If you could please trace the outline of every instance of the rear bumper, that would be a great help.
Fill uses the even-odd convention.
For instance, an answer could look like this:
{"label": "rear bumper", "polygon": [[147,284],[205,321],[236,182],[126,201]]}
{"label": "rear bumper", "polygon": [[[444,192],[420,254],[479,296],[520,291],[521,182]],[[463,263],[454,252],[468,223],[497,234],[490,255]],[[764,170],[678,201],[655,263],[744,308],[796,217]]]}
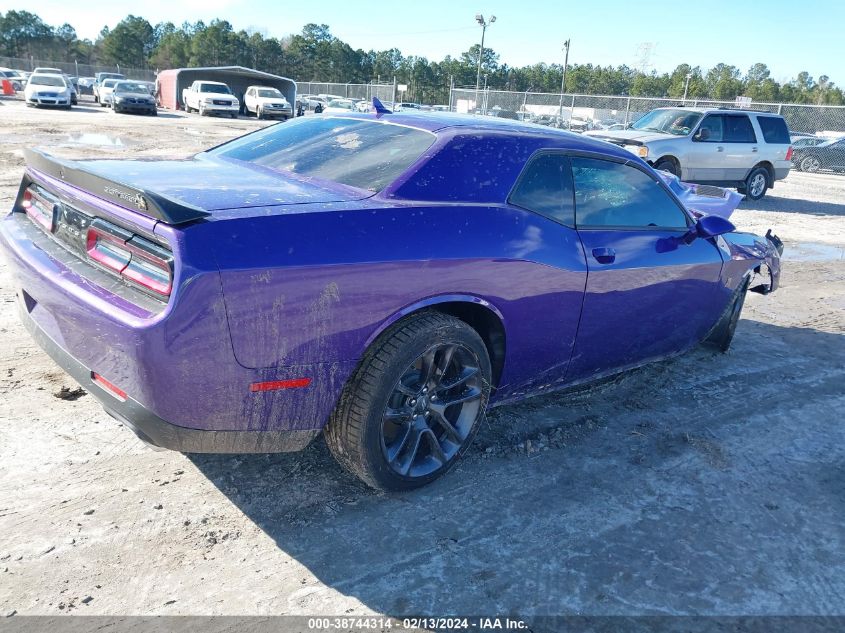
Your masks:
{"label": "rear bumper", "polygon": [[[57,243],[21,213],[12,213],[0,222],[0,250],[5,255],[23,307],[23,321],[46,351],[114,415],[124,420],[152,443],[175,450],[212,452],[280,452],[301,448],[324,426],[355,363],[325,363],[256,369],[240,366],[233,355],[218,272],[192,265],[201,261],[180,256],[181,272],[177,269],[174,297],[159,314],[132,303],[121,282],[110,282]],[[309,377],[313,383],[305,387],[253,392],[251,383],[288,380]],[[119,388],[127,397],[119,400],[92,380],[92,370]],[[211,252],[198,228],[194,252]]]}
{"label": "rear bumper", "polygon": [[67,373],[100,402],[107,413],[125,424],[141,439],[152,446],[188,453],[266,453],[301,451],[319,434],[320,430],[258,431],[227,431],[207,430],[181,427],[164,420],[130,397],[122,401],[108,392],[93,380],[91,370],[62,348],[41,329],[27,311],[23,297],[19,295],[18,300],[22,322],[38,345]]}
{"label": "rear bumper", "polygon": [[789,165],[782,167],[774,167],[774,180],[781,180],[787,177],[790,171],[791,167],[791,162]]}

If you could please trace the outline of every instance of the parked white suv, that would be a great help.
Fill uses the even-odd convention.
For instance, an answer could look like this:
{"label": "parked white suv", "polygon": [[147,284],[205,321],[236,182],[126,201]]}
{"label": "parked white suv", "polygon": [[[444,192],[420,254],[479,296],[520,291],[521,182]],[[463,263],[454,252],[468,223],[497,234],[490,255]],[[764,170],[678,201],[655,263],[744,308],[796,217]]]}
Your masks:
{"label": "parked white suv", "polygon": [[688,182],[735,188],[752,200],[762,198],[775,181],[785,178],[790,171],[792,150],[787,125],[780,115],[765,112],[729,109],[675,107],[654,109],[632,124],[629,129],[592,131],[584,134],[619,145],[644,159],[657,169],[667,171]]}
{"label": "parked white suv", "polygon": [[272,87],[262,86],[249,86],[246,91],[243,98],[245,110],[247,114],[255,114],[258,119],[277,117],[286,120],[293,116],[293,110],[290,104],[278,89]]}

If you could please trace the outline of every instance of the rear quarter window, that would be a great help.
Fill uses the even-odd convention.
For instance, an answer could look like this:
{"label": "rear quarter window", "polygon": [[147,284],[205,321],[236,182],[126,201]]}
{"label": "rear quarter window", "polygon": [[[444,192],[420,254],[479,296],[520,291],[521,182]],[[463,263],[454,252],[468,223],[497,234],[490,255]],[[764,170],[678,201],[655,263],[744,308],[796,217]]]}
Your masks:
{"label": "rear quarter window", "polygon": [[553,219],[567,226],[574,226],[575,222],[574,213],[572,176],[567,157],[557,154],[542,154],[530,160],[510,197],[509,201],[513,204]]}
{"label": "rear quarter window", "polygon": [[758,116],[757,119],[765,142],[772,144],[790,144],[790,139],[788,129],[783,118],[771,116]]}

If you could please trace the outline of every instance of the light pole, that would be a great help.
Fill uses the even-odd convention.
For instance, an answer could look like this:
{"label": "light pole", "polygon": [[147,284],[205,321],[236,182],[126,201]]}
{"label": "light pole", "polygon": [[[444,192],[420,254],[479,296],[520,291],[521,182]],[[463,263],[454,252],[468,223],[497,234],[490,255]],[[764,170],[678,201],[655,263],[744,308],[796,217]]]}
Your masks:
{"label": "light pole", "polygon": [[482,35],[479,54],[477,69],[476,96],[476,110],[478,107],[478,96],[481,80],[481,69],[484,50],[484,44],[486,29],[488,26],[496,21],[496,16],[493,14],[487,22],[482,14],[476,14],[475,18],[477,22],[482,28]]}
{"label": "light pole", "polygon": [[[563,44],[563,49],[565,52],[565,61],[563,69],[561,87],[560,93],[559,114],[559,122],[562,127],[562,119],[563,97],[565,90],[565,83],[566,75],[568,64],[568,57],[571,39],[567,39]],[[570,116],[571,119],[571,113]]]}
{"label": "light pole", "polygon": [[692,74],[687,72],[685,80],[685,85],[683,99],[683,103],[685,104],[687,97],[689,82],[692,76]]}

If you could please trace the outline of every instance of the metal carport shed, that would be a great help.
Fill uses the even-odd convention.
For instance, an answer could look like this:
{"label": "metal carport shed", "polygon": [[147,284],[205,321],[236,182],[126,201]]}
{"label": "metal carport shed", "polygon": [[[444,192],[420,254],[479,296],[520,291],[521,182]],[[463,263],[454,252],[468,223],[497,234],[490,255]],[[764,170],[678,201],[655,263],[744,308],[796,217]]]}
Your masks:
{"label": "metal carport shed", "polygon": [[172,110],[183,109],[182,90],[189,87],[196,79],[226,83],[243,106],[243,96],[247,88],[252,85],[268,86],[277,88],[293,106],[296,102],[296,82],[291,79],[240,66],[185,68],[164,70],[159,73],[156,80],[156,90],[161,106]]}

